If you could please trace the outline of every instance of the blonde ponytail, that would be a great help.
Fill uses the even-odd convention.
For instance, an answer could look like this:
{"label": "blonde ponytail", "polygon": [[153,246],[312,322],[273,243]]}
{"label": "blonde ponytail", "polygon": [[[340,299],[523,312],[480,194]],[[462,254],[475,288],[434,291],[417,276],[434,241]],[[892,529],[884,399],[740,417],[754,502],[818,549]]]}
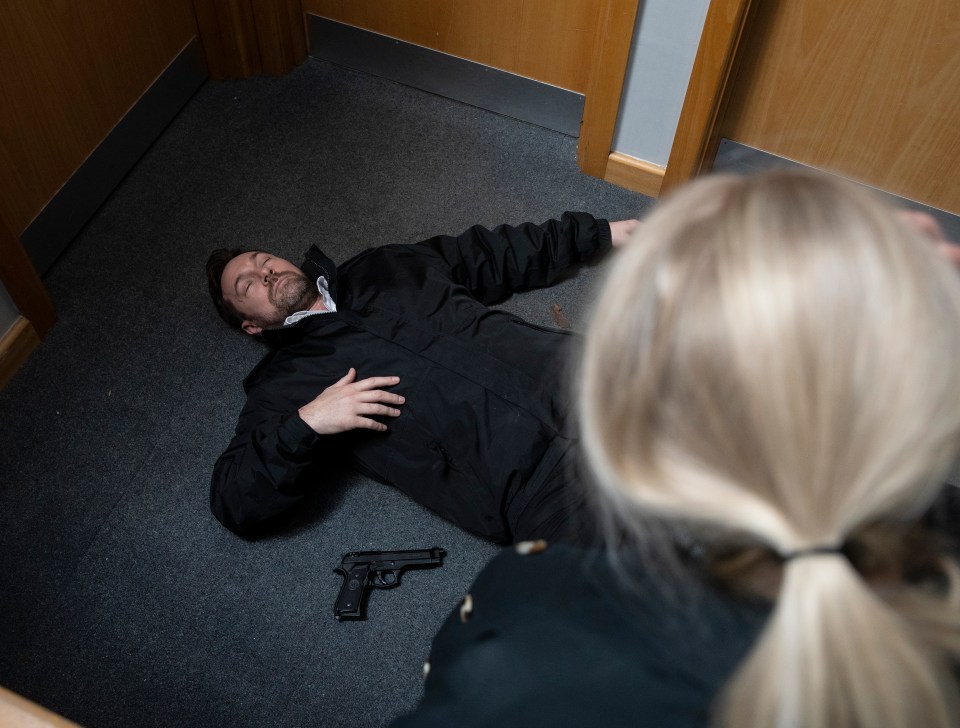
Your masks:
{"label": "blonde ponytail", "polygon": [[788,562],[774,612],[756,645],[714,708],[718,726],[767,726],[815,728],[846,726],[905,728],[955,726],[958,715],[954,679],[932,645],[923,644],[907,620],[879,599],[841,555],[816,555]]}
{"label": "blonde ponytail", "polygon": [[[583,445],[608,519],[629,529],[646,517],[704,525],[703,541],[734,535],[780,554],[846,542],[868,525],[910,523],[928,507],[960,449],[960,287],[956,273],[921,239],[867,192],[834,179],[784,172],[748,179],[716,177],[699,180],[661,204],[611,266],[584,341],[579,403]],[[960,645],[960,622],[954,597],[897,576],[881,585],[870,585],[841,554],[823,553],[787,560],[770,623],[715,705],[718,724],[729,726],[943,726],[960,724],[956,684],[945,663]]]}

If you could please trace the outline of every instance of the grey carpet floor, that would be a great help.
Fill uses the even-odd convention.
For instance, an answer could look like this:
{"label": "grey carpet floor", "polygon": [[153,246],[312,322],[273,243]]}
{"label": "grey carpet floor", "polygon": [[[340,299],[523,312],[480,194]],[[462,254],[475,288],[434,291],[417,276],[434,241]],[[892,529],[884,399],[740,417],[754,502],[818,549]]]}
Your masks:
{"label": "grey carpet floor", "polygon": [[[264,541],[244,542],[222,528],[207,510],[209,472],[231,435],[243,399],[240,381],[264,352],[260,344],[228,330],[215,316],[205,290],[203,265],[210,248],[231,245],[260,246],[295,260],[314,242],[339,262],[368,247],[463,231],[470,225],[542,221],[574,208],[612,219],[640,216],[650,200],[580,174],[572,138],[385,81],[310,60],[286,77],[206,83],[45,277],[61,320],[0,396],[0,684],[88,726],[379,726],[416,704],[431,637],[496,548],[460,531],[393,490],[344,471],[337,487],[308,499],[288,529]],[[336,623],[331,613],[340,580],[332,569],[346,550],[434,547],[449,551],[443,568],[407,573],[400,588],[372,593],[364,622]],[[592,268],[550,290],[516,296],[504,305],[538,323],[551,324],[550,304],[559,302],[576,328],[600,271]]]}

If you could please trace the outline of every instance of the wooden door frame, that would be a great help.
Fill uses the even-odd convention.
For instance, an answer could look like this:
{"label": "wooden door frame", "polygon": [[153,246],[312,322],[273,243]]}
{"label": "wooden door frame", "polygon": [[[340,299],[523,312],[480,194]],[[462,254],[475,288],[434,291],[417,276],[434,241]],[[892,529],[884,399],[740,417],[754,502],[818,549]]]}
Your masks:
{"label": "wooden door frame", "polygon": [[50,297],[19,239],[11,230],[4,219],[0,218],[0,280],[20,314],[7,333],[0,330],[0,390],[5,386],[56,321],[56,314]]}
{"label": "wooden door frame", "polygon": [[618,115],[640,0],[602,0],[595,34],[593,58],[585,96],[584,109],[578,146],[578,162],[583,172],[601,179],[605,177]]}
{"label": "wooden door frame", "polygon": [[307,55],[307,31],[300,0],[192,0],[198,32],[204,49],[209,73],[213,80],[244,78],[263,73],[278,76],[288,73],[305,60]]}
{"label": "wooden door frame", "polygon": [[750,18],[753,0],[711,0],[673,143],[661,187],[661,194],[710,169],[720,140],[719,133],[737,66],[738,52]]}
{"label": "wooden door frame", "polygon": [[12,231],[4,219],[0,218],[0,280],[23,318],[29,321],[38,336],[42,338],[56,322],[54,307],[49,295],[19,239]]}
{"label": "wooden door frame", "polygon": [[709,168],[719,141],[717,134],[734,74],[738,49],[748,21],[753,0],[711,0],[666,168],[626,157],[612,150],[612,143],[621,104],[624,79],[631,49],[639,0],[604,0],[601,9],[578,149],[578,161],[584,173],[635,189],[651,196],[656,196]]}

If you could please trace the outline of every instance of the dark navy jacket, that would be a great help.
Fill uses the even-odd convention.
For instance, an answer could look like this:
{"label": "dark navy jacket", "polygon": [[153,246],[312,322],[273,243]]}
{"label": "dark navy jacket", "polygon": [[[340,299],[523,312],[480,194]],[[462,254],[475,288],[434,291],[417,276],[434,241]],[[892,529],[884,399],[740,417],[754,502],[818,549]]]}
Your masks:
{"label": "dark navy jacket", "polygon": [[[475,226],[458,237],[439,236],[414,245],[394,245],[370,249],[337,268],[314,246],[302,268],[311,277],[326,275],[338,312],[307,317],[289,328],[263,333],[271,350],[244,382],[247,398],[232,441],[216,463],[211,484],[211,508],[223,525],[244,536],[255,536],[263,522],[291,507],[307,493],[325,484],[316,464],[341,456],[362,473],[389,484],[462,527],[493,541],[511,540],[506,514],[522,507],[570,445],[566,424],[567,383],[562,370],[571,336],[562,331],[534,326],[510,313],[487,307],[516,291],[551,285],[574,267],[607,251],[611,243],[608,223],[583,213],[565,213],[559,221],[490,230]],[[402,381],[392,390],[407,397],[400,416],[388,421],[388,433],[359,430],[331,436],[317,436],[299,417],[297,410],[344,376],[354,366],[359,378],[396,374]]]}
{"label": "dark navy jacket", "polygon": [[739,602],[697,580],[692,573],[668,584],[662,572],[654,579],[633,558],[626,573],[613,567],[606,553],[552,544],[543,552],[520,556],[511,549],[502,549],[478,576],[463,603],[454,608],[433,642],[422,700],[413,712],[391,724],[391,728],[531,728],[638,727],[703,728],[710,724],[710,714],[717,695],[755,641],[769,615],[769,604]]}

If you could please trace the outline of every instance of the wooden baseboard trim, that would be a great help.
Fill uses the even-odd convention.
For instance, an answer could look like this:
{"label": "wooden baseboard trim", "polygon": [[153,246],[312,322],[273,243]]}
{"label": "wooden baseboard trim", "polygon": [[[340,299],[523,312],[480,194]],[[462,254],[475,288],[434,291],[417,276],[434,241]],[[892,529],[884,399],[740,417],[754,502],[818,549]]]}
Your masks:
{"label": "wooden baseboard trim", "polygon": [[666,168],[617,152],[613,152],[609,156],[604,177],[605,181],[640,193],[654,198],[658,197]]}
{"label": "wooden baseboard trim", "polygon": [[20,317],[0,340],[0,389],[3,389],[40,342],[39,338],[32,325],[27,319]]}
{"label": "wooden baseboard trim", "polygon": [[585,99],[582,94],[456,56],[308,13],[307,24],[310,37],[310,55],[315,58],[388,79],[435,94],[575,137],[580,134]]}
{"label": "wooden baseboard trim", "polygon": [[20,240],[39,275],[44,276],[57,258],[77,235],[208,77],[199,38],[193,37],[143,93],[19,235]]}

